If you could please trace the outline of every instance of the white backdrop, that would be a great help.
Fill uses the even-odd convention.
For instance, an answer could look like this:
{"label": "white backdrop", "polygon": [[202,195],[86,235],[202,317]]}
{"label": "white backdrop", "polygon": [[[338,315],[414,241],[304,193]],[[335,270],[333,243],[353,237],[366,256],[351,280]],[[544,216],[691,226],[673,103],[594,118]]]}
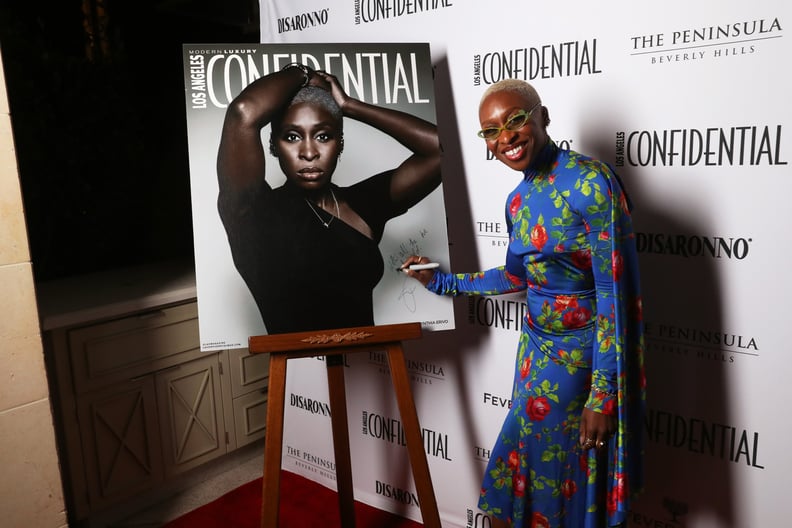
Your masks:
{"label": "white backdrop", "polygon": [[[452,271],[473,271],[503,263],[504,252],[503,200],[520,176],[487,157],[484,143],[476,137],[478,99],[487,85],[509,75],[532,81],[551,115],[550,135],[557,142],[616,165],[635,204],[648,342],[647,488],[630,517],[631,526],[677,528],[785,526],[792,508],[783,495],[792,465],[785,440],[792,434],[784,394],[791,370],[785,354],[784,300],[792,295],[785,247],[792,150],[783,130],[792,124],[790,46],[785,30],[792,4],[774,1],[562,2],[423,0],[261,0],[262,42],[430,42],[434,67],[438,119],[445,155],[443,171]],[[416,399],[444,527],[488,527],[490,523],[475,507],[485,461],[508,405],[522,296],[497,298],[455,300],[456,330],[426,333],[421,342],[407,343]],[[385,359],[376,355],[349,358],[348,392],[356,499],[420,520],[405,450],[398,440],[398,413],[389,394]],[[319,359],[290,363],[284,466],[332,487],[334,483],[324,369]]]}

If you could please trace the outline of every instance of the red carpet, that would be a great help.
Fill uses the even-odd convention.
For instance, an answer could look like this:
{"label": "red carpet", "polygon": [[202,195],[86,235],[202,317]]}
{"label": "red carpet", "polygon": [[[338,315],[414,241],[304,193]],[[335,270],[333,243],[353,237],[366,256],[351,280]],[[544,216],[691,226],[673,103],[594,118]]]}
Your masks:
{"label": "red carpet", "polygon": [[[281,527],[290,528],[340,528],[340,517],[336,492],[310,480],[290,472],[282,471],[280,487],[280,511],[279,522]],[[261,492],[262,480],[259,478],[236,489],[217,499],[166,524],[164,528],[260,528]],[[355,501],[356,528],[420,528],[421,524]]]}

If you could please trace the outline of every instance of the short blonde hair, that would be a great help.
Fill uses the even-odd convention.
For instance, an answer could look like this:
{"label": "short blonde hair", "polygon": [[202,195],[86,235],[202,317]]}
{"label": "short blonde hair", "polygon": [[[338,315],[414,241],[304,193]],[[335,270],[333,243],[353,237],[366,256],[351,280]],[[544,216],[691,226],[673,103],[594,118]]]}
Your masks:
{"label": "short blonde hair", "polygon": [[523,96],[534,104],[541,103],[541,99],[535,88],[529,83],[525,81],[517,79],[503,79],[489,86],[483,94],[480,101],[480,106],[489,96],[503,91],[517,93]]}

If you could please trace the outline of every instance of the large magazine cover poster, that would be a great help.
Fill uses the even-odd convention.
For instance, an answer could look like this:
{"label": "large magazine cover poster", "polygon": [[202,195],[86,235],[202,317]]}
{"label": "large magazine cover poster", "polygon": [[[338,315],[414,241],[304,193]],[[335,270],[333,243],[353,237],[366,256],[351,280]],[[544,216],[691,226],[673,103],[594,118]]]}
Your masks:
{"label": "large magazine cover poster", "polygon": [[[298,88],[316,71],[333,76],[346,97],[403,114],[397,118],[411,116],[433,126],[436,122],[432,64],[428,44],[189,44],[183,46],[187,124],[201,348],[205,351],[245,347],[249,336],[284,331],[311,330],[315,321],[365,305],[343,289],[364,275],[370,277],[374,325],[419,321],[426,330],[454,329],[452,301],[432,294],[397,269],[410,254],[426,255],[448,270],[449,264],[445,209],[437,162],[436,181],[406,205],[383,203],[391,174],[403,173],[422,146],[410,145],[410,140],[359,119],[343,115],[335,165],[322,170],[332,176],[332,191],[322,201],[305,199],[285,174],[298,162],[318,166],[329,136],[306,130],[304,135],[316,141],[316,152],[304,152],[295,147],[304,133],[268,123],[258,132],[255,155],[241,149],[245,144],[223,127],[230,103],[255,81],[288,69],[280,84],[296,81]],[[352,238],[362,235],[375,242],[374,266],[381,255],[380,273],[355,247],[325,243],[325,233],[352,229]],[[260,157],[261,171],[253,176],[259,187],[235,187],[233,166],[245,157]],[[295,226],[301,221],[309,224],[304,231]],[[332,79],[323,86],[332,94]],[[376,217],[379,229],[368,219]]]}

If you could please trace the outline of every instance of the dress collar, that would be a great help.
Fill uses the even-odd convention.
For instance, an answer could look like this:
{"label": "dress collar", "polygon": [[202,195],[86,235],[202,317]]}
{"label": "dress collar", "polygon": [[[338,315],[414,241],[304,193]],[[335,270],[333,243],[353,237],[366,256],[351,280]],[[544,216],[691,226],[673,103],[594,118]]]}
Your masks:
{"label": "dress collar", "polygon": [[549,138],[546,144],[540,151],[538,155],[528,168],[523,171],[525,180],[529,180],[538,174],[548,172],[552,165],[556,160],[559,149],[553,140]]}

